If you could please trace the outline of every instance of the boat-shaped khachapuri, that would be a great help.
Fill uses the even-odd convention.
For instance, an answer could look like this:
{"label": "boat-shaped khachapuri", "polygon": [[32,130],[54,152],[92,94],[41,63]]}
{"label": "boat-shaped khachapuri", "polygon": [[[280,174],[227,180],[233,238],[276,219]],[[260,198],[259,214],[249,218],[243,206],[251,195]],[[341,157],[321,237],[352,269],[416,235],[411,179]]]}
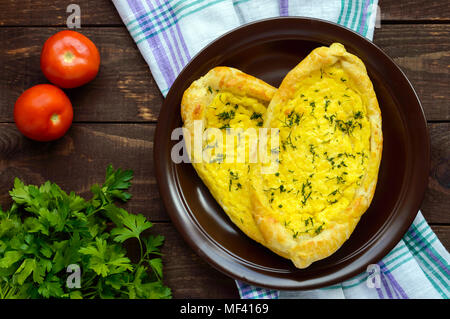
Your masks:
{"label": "boat-shaped khachapuri", "polygon": [[[265,128],[276,129],[278,143],[267,148],[274,161],[266,163],[250,163],[247,156],[245,162],[227,163],[220,158],[223,154],[211,153],[200,162],[193,161],[194,167],[214,197],[234,223],[247,235],[281,256],[289,259],[299,268],[306,268],[312,263],[331,255],[347,240],[371,202],[375,190],[382,151],[381,114],[373,87],[363,63],[358,57],[347,52],[342,44],[335,43],[328,47],[320,47],[314,50],[292,70],[288,73],[277,90],[257,79],[231,68],[216,68],[192,85],[185,93],[182,103],[182,114],[186,131],[190,138],[194,135],[193,120],[201,120],[205,128],[212,127],[223,131],[229,128]],[[206,134],[201,143],[203,151],[220,142],[226,143],[224,137]],[[238,151],[240,147],[249,153],[249,146],[236,143],[232,149]],[[275,162],[276,169],[266,169]],[[189,151],[192,156],[192,147],[188,147]]]}

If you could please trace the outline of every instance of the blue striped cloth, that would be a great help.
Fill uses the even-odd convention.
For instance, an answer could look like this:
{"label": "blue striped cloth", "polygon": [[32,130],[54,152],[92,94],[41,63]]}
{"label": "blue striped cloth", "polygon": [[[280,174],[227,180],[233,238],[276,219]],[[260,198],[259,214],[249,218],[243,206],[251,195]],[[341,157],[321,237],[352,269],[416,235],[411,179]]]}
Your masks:
{"label": "blue striped cloth", "polygon": [[[113,0],[120,15],[148,65],[161,92],[165,96],[177,76],[192,57],[213,40],[225,33],[243,24],[266,18],[282,16],[302,16],[319,18],[338,23],[355,31],[372,40],[376,21],[378,0],[329,0],[321,2],[317,0],[191,0]],[[306,291],[278,291],[256,287],[236,281],[241,298],[437,298],[448,298],[450,294],[449,287],[450,282],[449,255],[423,217],[420,211],[404,237],[392,251],[368,271],[342,283],[325,288]]]}
{"label": "blue striped cloth", "polygon": [[379,279],[379,286],[367,282],[374,283],[374,271],[364,272],[351,279],[335,285],[320,289],[304,291],[278,291],[255,287],[241,282],[237,283],[242,298],[299,298],[310,299],[314,298],[335,299],[357,299],[361,298],[382,299],[406,299],[410,298],[419,299],[447,299],[450,295],[449,287],[450,279],[449,262],[450,258],[448,253],[427,223],[420,212],[403,238],[391,252],[375,265]]}

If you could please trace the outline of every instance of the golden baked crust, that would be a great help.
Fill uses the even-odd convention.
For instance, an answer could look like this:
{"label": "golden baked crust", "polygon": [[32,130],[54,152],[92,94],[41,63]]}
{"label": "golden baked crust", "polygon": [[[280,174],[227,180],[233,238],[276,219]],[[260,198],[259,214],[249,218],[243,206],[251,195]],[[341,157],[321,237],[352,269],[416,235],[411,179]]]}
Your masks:
{"label": "golden baked crust", "polygon": [[[351,141],[356,141],[362,145],[360,151],[354,154],[341,152],[332,156],[324,148],[325,141],[319,139],[318,144],[309,144],[310,154],[303,156],[311,159],[309,166],[302,169],[309,170],[311,179],[306,178],[297,190],[298,202],[293,202],[295,187],[291,189],[279,185],[279,177],[270,179],[253,170],[251,199],[254,218],[264,240],[263,244],[276,253],[293,261],[296,267],[304,268],[316,261],[330,256],[348,239],[362,215],[370,205],[375,190],[382,151],[382,143],[381,114],[373,87],[363,63],[358,57],[347,52],[342,44],[335,43],[328,47],[320,47],[314,50],[292,70],[288,74],[275,94],[267,110],[264,127],[279,126],[282,132],[289,129],[289,143],[282,144],[286,154],[297,155],[302,146],[294,143],[293,114],[299,114],[296,119],[299,127],[312,123],[320,130],[329,125],[328,135],[344,144],[352,145]],[[317,89],[310,92],[315,98],[313,102],[305,96],[303,108],[287,109],[286,105],[294,105],[293,101],[299,101],[300,91],[308,88],[302,83],[309,83],[314,76],[318,79],[327,76],[329,83],[336,82],[337,93],[324,88],[328,95],[324,97],[325,112],[321,107],[325,120],[317,116],[319,106]],[[353,120],[338,119],[340,115],[331,116],[327,109],[328,105],[341,106],[341,101],[336,97],[344,88],[353,94],[351,98],[359,103],[363,112],[357,112]],[[304,218],[295,217],[293,222],[300,231],[290,226],[292,217],[287,213],[288,207],[293,205],[302,208]],[[359,172],[360,176],[355,182],[345,184],[344,178],[352,175],[352,169]],[[339,194],[344,195],[324,205],[319,198]],[[286,163],[280,162],[280,171],[286,170],[286,165],[293,165],[288,171],[293,173],[295,165],[286,157]],[[322,185],[318,179],[315,185],[311,186],[311,180],[326,170]],[[344,158],[344,154],[350,159],[346,162],[337,163],[337,158]],[[326,187],[336,187],[333,193],[325,194]],[[338,171],[345,172],[345,176],[330,175]],[[304,136],[312,132],[312,125],[310,131],[300,131]],[[276,202],[277,196],[286,200]],[[281,175],[285,181],[290,175]],[[286,194],[291,191],[289,201]],[[340,75],[340,79],[335,76],[338,71]],[[310,122],[304,118],[309,115]],[[310,201],[312,207],[306,207]],[[352,105],[345,105],[351,110]],[[364,136],[369,131],[371,136]],[[334,95],[331,99],[330,92]]]}
{"label": "golden baked crust", "polygon": [[204,113],[205,107],[209,105],[218,92],[223,91],[227,91],[237,95],[246,95],[257,99],[268,105],[277,89],[262,81],[235,68],[219,66],[212,69],[204,76],[193,82],[183,95],[181,106],[181,114],[185,127],[191,124],[192,121],[204,118]]}
{"label": "golden baked crust", "polygon": [[[382,150],[381,115],[375,93],[363,62],[355,56],[347,52],[341,44],[335,43],[330,46],[315,49],[286,76],[278,90],[263,82],[236,69],[225,67],[214,68],[203,77],[194,82],[184,94],[181,107],[186,145],[193,165],[200,177],[231,220],[248,236],[283,257],[292,260],[296,267],[305,268],[315,261],[328,257],[341,247],[351,234],[372,200],[376,185]],[[225,163],[217,153],[199,159],[193,153],[195,122],[201,122],[203,129],[212,128],[224,132],[226,128],[278,128],[281,144],[276,148],[269,148],[270,153],[279,155],[277,172],[263,173],[266,163]],[[207,135],[201,141],[201,149],[205,150],[218,141],[214,135]]]}
{"label": "golden baked crust", "polygon": [[[251,211],[251,205],[249,197],[249,172],[256,164],[246,162],[242,163],[228,163],[216,158],[198,158],[204,154],[197,154],[193,151],[195,147],[194,143],[195,121],[201,121],[203,128],[200,133],[209,128],[218,129],[225,134],[225,128],[244,128],[262,126],[266,109],[274,94],[277,89],[262,81],[231,67],[216,67],[199,79],[193,82],[183,95],[181,106],[185,141],[192,165],[213,196],[233,222],[248,236],[258,242],[263,242],[262,237],[254,221]],[[207,148],[208,142],[212,145],[215,141],[205,140],[201,144],[203,150]]]}

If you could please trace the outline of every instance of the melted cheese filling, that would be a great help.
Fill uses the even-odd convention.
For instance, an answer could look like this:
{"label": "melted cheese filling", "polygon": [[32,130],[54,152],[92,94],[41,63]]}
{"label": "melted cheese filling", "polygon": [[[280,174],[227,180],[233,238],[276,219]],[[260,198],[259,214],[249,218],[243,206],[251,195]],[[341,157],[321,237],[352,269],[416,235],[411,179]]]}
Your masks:
{"label": "melted cheese filling", "polygon": [[[222,134],[218,135],[213,131],[204,133],[203,146],[203,163],[195,167],[215,198],[224,209],[235,224],[240,225],[247,235],[256,240],[262,241],[261,235],[254,222],[251,212],[251,204],[248,199],[249,189],[249,175],[254,164],[249,161],[250,137],[257,143],[257,137],[244,134],[248,128],[253,128],[256,133],[258,128],[263,126],[266,105],[251,97],[235,95],[229,92],[220,92],[216,94],[206,111],[205,129],[214,128]],[[230,139],[228,128],[233,129],[235,134]],[[233,143],[227,145],[227,139]]]}
{"label": "melted cheese filling", "polygon": [[274,110],[275,117],[266,125],[280,129],[279,171],[273,174],[263,174],[264,192],[274,210],[274,218],[291,231],[294,238],[302,236],[315,236],[327,227],[327,220],[345,218],[343,211],[351,203],[366,172],[369,152],[371,131],[365,106],[359,94],[354,90],[350,79],[341,68],[331,66],[311,74],[309,78],[299,83],[294,96],[288,103]]}

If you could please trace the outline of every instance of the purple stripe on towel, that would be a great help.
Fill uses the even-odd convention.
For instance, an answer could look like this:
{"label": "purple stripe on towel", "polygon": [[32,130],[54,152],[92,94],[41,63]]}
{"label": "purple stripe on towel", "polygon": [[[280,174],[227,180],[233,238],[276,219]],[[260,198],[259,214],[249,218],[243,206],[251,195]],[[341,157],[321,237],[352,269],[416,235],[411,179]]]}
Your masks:
{"label": "purple stripe on towel", "polygon": [[[179,70],[178,67],[178,63],[177,66],[177,72],[179,73],[182,68],[186,65],[184,58],[179,45],[178,40],[173,27],[169,27],[172,38],[174,41],[177,54],[179,58],[179,64],[181,68]],[[182,36],[178,25],[178,21],[176,16],[174,13],[170,3],[166,1],[165,5],[166,5],[169,12],[167,15],[167,11],[166,10],[163,16],[166,17],[168,14],[174,21],[178,36],[180,42],[182,42]],[[157,6],[161,6],[160,0],[156,0]]]}
{"label": "purple stripe on towel", "polygon": [[169,11],[173,17],[175,21],[175,24],[177,32],[181,45],[183,48],[185,54],[186,60],[185,62],[183,59],[183,68],[191,59],[191,55],[190,57],[189,51],[186,44],[182,33],[178,22],[178,19],[172,7],[171,3],[168,3]]}
{"label": "purple stripe on towel", "polygon": [[289,14],[288,10],[289,6],[288,0],[280,0],[279,4],[280,8],[280,16],[288,16]]}
{"label": "purple stripe on towel", "polygon": [[[158,66],[161,72],[168,87],[171,86],[175,79],[175,75],[168,59],[165,52],[162,47],[162,44],[158,36],[157,36],[146,39],[151,49],[153,54],[158,62]],[[136,18],[139,13],[141,13],[145,10],[139,0],[127,0],[127,1]],[[141,25],[142,20],[138,21],[139,25]]]}
{"label": "purple stripe on towel", "polygon": [[384,298],[381,288],[376,288],[376,290],[378,294],[378,298],[380,299],[384,299]]}
{"label": "purple stripe on towel", "polygon": [[387,271],[384,273],[383,269],[384,270],[388,270],[388,269],[385,264],[381,261],[378,263],[383,274],[385,274],[392,286],[395,292],[400,294],[401,298],[406,299],[408,299],[408,296],[400,285],[396,280],[392,274],[391,272]]}
{"label": "purple stripe on towel", "polygon": [[390,289],[388,282],[387,282],[384,274],[382,273],[380,274],[381,282],[382,284],[386,293],[388,298],[391,299],[393,299],[393,296]]}
{"label": "purple stripe on towel", "polygon": [[413,229],[413,227],[409,227],[411,228],[407,232],[413,237],[415,241],[419,243],[419,244],[424,250],[431,259],[439,265],[441,270],[445,272],[448,275],[450,275],[450,272],[447,266],[443,264],[441,260],[430,250],[428,246],[418,235]]}
{"label": "purple stripe on towel", "polygon": [[359,27],[359,32],[361,35],[363,31],[366,23],[368,10],[367,11],[368,7],[370,0],[366,0],[363,10],[363,14],[361,23]]}
{"label": "purple stripe on towel", "polygon": [[[166,32],[161,32],[163,38],[168,48],[172,59],[171,59],[176,68],[176,72],[179,73],[181,69],[180,68],[179,64],[177,63],[177,59],[172,45],[170,41]],[[163,21],[166,17],[166,12],[162,7],[161,10],[163,14],[163,15],[159,17],[156,11],[155,14],[156,24],[160,24],[162,19]],[[147,4],[152,11],[155,9],[152,3],[152,1],[146,0]],[[157,1],[158,6],[161,7],[160,3]],[[173,36],[172,34],[172,38],[174,38]],[[175,38],[175,42],[176,44],[176,40]]]}

